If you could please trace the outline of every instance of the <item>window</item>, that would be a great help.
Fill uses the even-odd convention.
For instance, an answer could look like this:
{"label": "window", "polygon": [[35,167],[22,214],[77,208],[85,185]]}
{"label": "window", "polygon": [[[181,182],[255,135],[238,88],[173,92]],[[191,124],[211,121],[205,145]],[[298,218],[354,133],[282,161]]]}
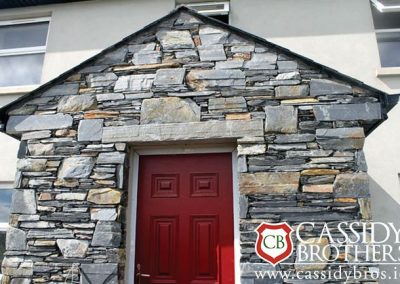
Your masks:
{"label": "window", "polygon": [[386,12],[400,12],[400,1],[398,0],[371,0],[372,3],[378,11],[385,13]]}
{"label": "window", "polygon": [[[400,67],[400,0],[371,0],[373,5],[372,12],[378,45],[381,63],[381,67]],[[398,6],[398,10],[393,8]]]}
{"label": "window", "polygon": [[203,14],[211,17],[228,24],[229,22],[229,2],[206,2],[204,3],[199,3],[187,4],[186,6],[190,7],[190,8],[195,10],[201,14]]}
{"label": "window", "polygon": [[3,22],[0,22],[0,68],[1,72],[0,81],[0,87],[10,87],[19,86],[36,85],[40,83],[43,62],[46,49],[46,45],[49,22],[49,18],[39,18],[30,20]]}
{"label": "window", "polygon": [[4,257],[6,233],[8,228],[9,217],[10,213],[10,209],[12,197],[14,190],[9,188],[0,188],[0,261],[1,263]]}

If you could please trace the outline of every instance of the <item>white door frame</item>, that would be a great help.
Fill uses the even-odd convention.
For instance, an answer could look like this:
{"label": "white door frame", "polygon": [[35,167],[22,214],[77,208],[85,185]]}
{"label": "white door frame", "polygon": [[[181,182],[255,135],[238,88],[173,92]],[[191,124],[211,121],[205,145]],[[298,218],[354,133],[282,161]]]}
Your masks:
{"label": "white door frame", "polygon": [[136,232],[137,197],[138,191],[139,165],[139,157],[143,155],[161,155],[184,154],[217,153],[232,153],[232,167],[233,189],[234,247],[234,255],[235,283],[240,283],[240,241],[239,218],[239,189],[237,163],[237,155],[236,146],[212,146],[204,144],[196,146],[190,145],[191,146],[186,145],[171,147],[172,146],[160,147],[132,147],[130,154],[129,184],[127,216],[127,260],[125,272],[125,280],[127,284],[135,284],[135,254]]}

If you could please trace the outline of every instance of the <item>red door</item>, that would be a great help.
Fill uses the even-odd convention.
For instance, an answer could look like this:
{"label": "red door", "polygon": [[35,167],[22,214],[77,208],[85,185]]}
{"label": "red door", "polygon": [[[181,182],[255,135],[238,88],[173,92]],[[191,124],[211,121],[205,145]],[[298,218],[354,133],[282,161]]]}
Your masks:
{"label": "red door", "polygon": [[147,274],[151,277],[141,277],[140,283],[215,284],[234,284],[233,211],[231,154],[227,153],[216,154],[174,155],[144,156],[140,157],[139,174],[138,209],[136,255],[136,265],[140,264],[142,274]]}

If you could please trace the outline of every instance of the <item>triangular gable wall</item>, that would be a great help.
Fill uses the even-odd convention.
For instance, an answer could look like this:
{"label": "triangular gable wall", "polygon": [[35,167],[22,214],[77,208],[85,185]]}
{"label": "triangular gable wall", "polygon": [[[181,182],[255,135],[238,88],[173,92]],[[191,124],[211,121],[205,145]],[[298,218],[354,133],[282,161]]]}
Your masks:
{"label": "triangular gable wall", "polygon": [[[225,47],[234,46],[235,42],[242,46],[246,42],[257,47],[259,51],[265,48],[278,55],[278,61],[288,61],[280,64],[290,64],[290,60],[298,62],[297,66],[294,71],[302,70],[302,78],[309,80],[313,78],[328,78],[340,83],[356,87],[355,93],[373,94],[381,103],[383,108],[383,118],[386,118],[387,111],[394,105],[393,100],[389,100],[386,94],[359,81],[313,61],[282,47],[269,42],[263,39],[208,17],[199,14],[184,6],[180,6],[169,14],[124,39],[54,79],[6,106],[0,109],[0,118],[3,123],[6,121],[10,110],[18,108],[25,103],[31,105],[35,103],[34,99],[42,96],[50,97],[54,94],[70,95],[78,94],[77,87],[71,82],[80,76],[95,72],[110,72],[114,71],[120,74],[135,74],[140,69],[129,68],[133,61],[134,51],[131,46],[154,42],[159,50],[162,46],[157,41],[156,31],[166,28],[185,29],[189,26],[195,28],[200,23],[209,26],[212,34],[212,27],[219,29],[228,35],[225,39],[219,41],[218,43],[223,43]],[[185,59],[173,59],[175,54],[171,53],[161,59],[162,65],[147,66],[149,71],[159,68],[182,67]],[[238,59],[241,55],[245,61],[251,54],[245,50],[240,56],[240,52],[229,59]],[[264,74],[274,69],[272,65],[267,67],[257,66],[257,70],[267,70]],[[367,133],[381,122],[373,123],[365,126]],[[198,34],[193,36],[196,45],[201,45]],[[80,94],[85,92],[84,87],[80,86]],[[286,67],[289,72],[291,67],[287,66],[279,70],[280,73]],[[212,38],[213,34],[202,36]],[[275,68],[280,69],[275,60]],[[335,88],[334,84],[326,88]],[[206,44],[211,44],[212,40]],[[250,83],[253,85],[258,83]]]}

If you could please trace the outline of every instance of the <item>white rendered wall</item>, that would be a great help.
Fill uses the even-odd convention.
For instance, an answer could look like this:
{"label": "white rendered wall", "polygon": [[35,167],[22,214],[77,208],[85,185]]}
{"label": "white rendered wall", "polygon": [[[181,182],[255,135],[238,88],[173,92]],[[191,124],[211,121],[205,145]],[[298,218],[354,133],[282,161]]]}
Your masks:
{"label": "white rendered wall", "polygon": [[377,78],[376,71],[381,68],[369,0],[240,0],[231,0],[231,13],[230,20],[231,24],[248,32],[256,34],[293,51],[339,71],[389,93],[400,93],[400,75]]}

